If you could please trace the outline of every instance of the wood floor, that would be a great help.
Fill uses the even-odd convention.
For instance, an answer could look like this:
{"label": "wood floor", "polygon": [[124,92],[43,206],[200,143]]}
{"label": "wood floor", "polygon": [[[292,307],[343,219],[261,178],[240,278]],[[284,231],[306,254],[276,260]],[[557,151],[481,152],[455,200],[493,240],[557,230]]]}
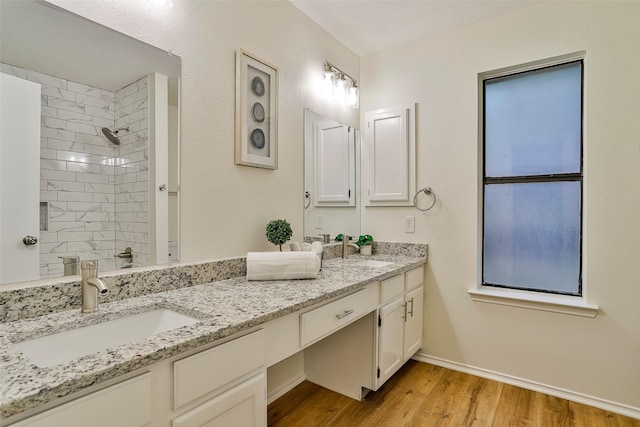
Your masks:
{"label": "wood floor", "polygon": [[494,381],[411,360],[379,390],[368,394],[364,401],[359,402],[306,381],[301,384],[268,406],[268,425],[273,427],[284,426],[377,426],[479,426],[537,426],[541,427],[572,426],[588,427],[609,426],[640,427],[640,421],[588,406]]}

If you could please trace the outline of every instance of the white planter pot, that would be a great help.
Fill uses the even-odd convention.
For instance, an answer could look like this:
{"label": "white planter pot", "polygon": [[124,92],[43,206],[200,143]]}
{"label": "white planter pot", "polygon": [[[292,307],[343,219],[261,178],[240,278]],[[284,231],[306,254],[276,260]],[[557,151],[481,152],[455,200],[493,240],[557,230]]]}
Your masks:
{"label": "white planter pot", "polygon": [[372,245],[366,245],[360,247],[360,254],[363,255],[368,256],[372,254]]}

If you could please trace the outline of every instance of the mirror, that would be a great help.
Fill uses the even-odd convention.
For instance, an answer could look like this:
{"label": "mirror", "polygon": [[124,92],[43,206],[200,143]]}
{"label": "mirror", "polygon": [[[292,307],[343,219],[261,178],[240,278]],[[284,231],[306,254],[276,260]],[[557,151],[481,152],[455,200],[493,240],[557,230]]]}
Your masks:
{"label": "mirror", "polygon": [[305,108],[304,115],[304,232],[305,240],[321,238],[321,234],[329,234],[332,240],[340,233],[358,237],[360,230],[360,131],[354,128]]}
{"label": "mirror", "polygon": [[[100,272],[179,260],[179,89],[181,60],[176,56],[45,2],[44,1],[1,1],[0,19],[2,90],[2,137],[0,153],[2,164],[0,213],[2,235],[0,284],[78,274],[75,260],[99,259]],[[26,139],[27,132],[16,123],[14,134],[5,133],[13,119],[4,113],[16,110],[18,104],[29,103],[19,90],[13,100],[4,99],[13,89],[32,86],[41,91],[36,103],[36,158],[26,160],[35,167],[34,172],[7,166],[21,162],[17,148],[34,142]],[[26,197],[27,182],[36,182],[35,192]],[[35,236],[38,242],[29,246],[23,236]],[[9,192],[16,198],[11,202]]]}

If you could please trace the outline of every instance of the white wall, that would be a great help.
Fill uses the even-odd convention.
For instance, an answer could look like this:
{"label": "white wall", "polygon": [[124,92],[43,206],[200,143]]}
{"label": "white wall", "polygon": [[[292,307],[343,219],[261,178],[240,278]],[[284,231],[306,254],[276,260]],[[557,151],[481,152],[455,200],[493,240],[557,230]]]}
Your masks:
{"label": "white wall", "polygon": [[[418,102],[417,127],[418,187],[432,186],[440,201],[434,210],[423,214],[412,208],[363,208],[363,229],[379,240],[420,242],[430,244],[425,300],[424,354],[640,408],[640,220],[640,2],[548,2],[392,50],[364,57],[361,63],[361,111]],[[466,292],[477,285],[478,194],[477,75],[481,72],[583,50],[587,50],[585,70],[586,93],[585,128],[585,279],[589,302],[600,305],[601,313],[594,319],[473,302]],[[403,216],[416,215],[416,234],[403,233]]]}
{"label": "white wall", "polygon": [[[176,1],[174,7],[167,11],[150,11],[146,2],[79,2],[61,0],[53,2],[62,7],[166,50],[171,51],[182,58],[181,113],[181,261],[192,261],[243,255],[250,250],[275,250],[264,236],[266,224],[272,219],[285,218],[291,223],[294,232],[293,240],[301,241],[303,236],[303,108],[307,107],[348,124],[358,123],[358,111],[332,107],[317,94],[314,85],[321,78],[323,62],[327,59],[358,79],[359,71],[359,58],[316,25],[288,2],[282,1],[200,1],[194,2]],[[279,151],[279,169],[275,171],[234,165],[235,52],[240,47],[279,67],[280,75],[278,134]]]}
{"label": "white wall", "polygon": [[[638,2],[606,3],[549,2],[421,42],[362,59],[361,111],[418,101],[418,186],[431,185],[442,201],[432,212],[423,215],[411,208],[365,208],[362,228],[379,240],[429,242],[430,259],[427,271],[424,353],[630,405],[640,407],[640,372],[639,271],[640,199],[637,188],[640,179],[639,128],[640,124],[639,65],[640,14]],[[63,7],[176,54],[182,57],[181,164],[182,171],[181,216],[182,260],[191,261],[244,254],[247,250],[273,249],[264,239],[264,227],[271,218],[284,217],[291,221],[296,241],[302,239],[302,107],[356,125],[358,116],[324,104],[310,88],[325,59],[358,78],[360,60],[286,2],[178,2],[168,12],[150,12],[144,2],[55,2]],[[596,319],[589,319],[471,302],[465,290],[475,285],[477,262],[477,72],[587,49],[586,167],[587,171],[586,229],[588,298],[603,309]],[[272,171],[236,166],[233,162],[235,49],[243,48],[280,67],[279,171]],[[403,216],[416,215],[416,234],[404,234]]]}

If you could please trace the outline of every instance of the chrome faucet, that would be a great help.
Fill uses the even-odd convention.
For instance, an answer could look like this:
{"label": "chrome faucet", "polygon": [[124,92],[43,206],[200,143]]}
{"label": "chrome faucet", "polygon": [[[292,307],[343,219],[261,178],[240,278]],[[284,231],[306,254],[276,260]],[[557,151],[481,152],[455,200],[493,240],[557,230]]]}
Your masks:
{"label": "chrome faucet", "polygon": [[91,313],[98,310],[98,293],[105,294],[109,291],[105,282],[97,277],[98,267],[98,260],[92,260],[90,261],[81,261],[82,283],[82,313]]}
{"label": "chrome faucet", "polygon": [[354,243],[350,243],[351,236],[349,236],[345,234],[342,239],[342,258],[346,258],[347,256],[347,248],[351,246],[352,247],[356,248],[357,251],[360,248]]}

